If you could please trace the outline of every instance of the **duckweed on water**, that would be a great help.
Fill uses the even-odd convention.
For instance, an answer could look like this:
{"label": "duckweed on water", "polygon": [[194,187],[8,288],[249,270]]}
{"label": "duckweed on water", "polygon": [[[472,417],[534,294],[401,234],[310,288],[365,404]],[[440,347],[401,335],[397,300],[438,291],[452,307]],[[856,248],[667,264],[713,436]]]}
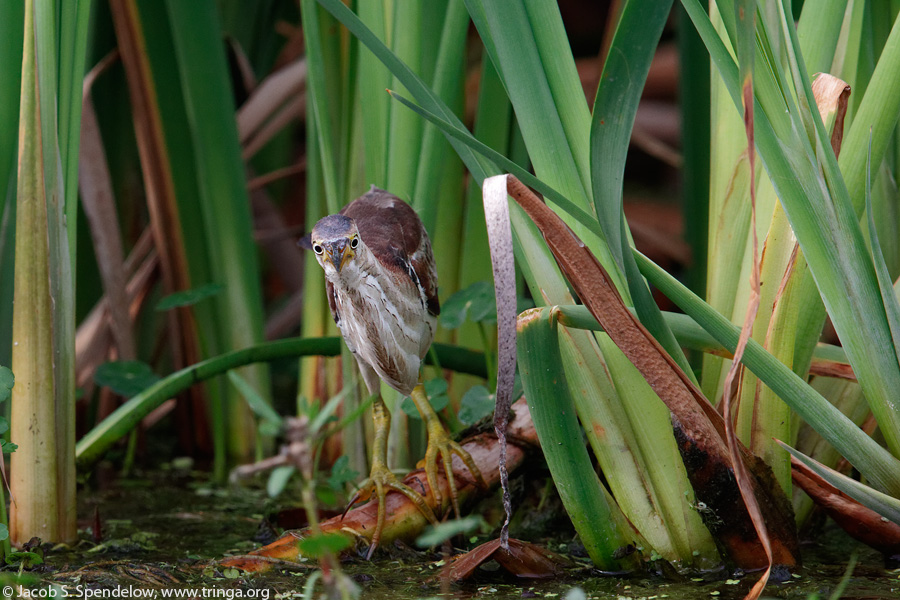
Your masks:
{"label": "duckweed on water", "polygon": [[[256,598],[268,600],[301,598],[306,580],[318,567],[310,562],[287,565],[264,574],[253,575],[217,568],[215,559],[232,554],[243,554],[261,545],[273,533],[263,525],[262,515],[277,510],[262,489],[217,488],[204,481],[169,473],[166,480],[131,480],[100,491],[80,493],[81,541],[73,547],[44,548],[44,564],[0,572],[0,585],[20,584],[46,599],[82,591],[81,597],[137,597],[127,590],[156,590],[158,599],[167,590],[193,590],[192,594],[206,598]],[[599,573],[575,556],[576,567],[551,580],[517,580],[486,563],[469,583],[453,584],[440,580],[444,562],[440,553],[396,548],[380,553],[370,563],[355,557],[342,565],[367,600],[414,598],[487,598],[500,600],[525,598],[594,599],[696,599],[737,600],[743,597],[757,577],[720,572],[677,581],[655,576],[610,577]],[[860,558],[842,598],[895,598],[900,596],[900,571],[885,571],[879,555],[857,544],[835,529],[829,529],[815,545],[804,546],[806,566],[786,582],[769,584],[765,596],[785,599],[828,598],[843,576],[850,552],[858,552]],[[569,540],[540,541],[555,552],[564,553],[578,547]],[[93,542],[94,528],[99,522],[101,539]]]}

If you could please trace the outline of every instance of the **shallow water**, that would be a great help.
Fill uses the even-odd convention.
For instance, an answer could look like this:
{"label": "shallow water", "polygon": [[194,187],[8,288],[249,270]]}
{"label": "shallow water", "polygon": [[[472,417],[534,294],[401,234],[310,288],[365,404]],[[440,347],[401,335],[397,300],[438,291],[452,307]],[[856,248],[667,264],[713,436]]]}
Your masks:
{"label": "shallow water", "polygon": [[[243,554],[261,544],[254,541],[264,515],[276,508],[262,490],[241,488],[220,489],[205,483],[199,474],[175,471],[154,474],[152,479],[120,480],[107,490],[82,492],[78,499],[82,542],[70,549],[48,549],[45,563],[31,572],[36,586],[28,597],[55,597],[108,598],[162,597],[185,589],[191,598],[300,598],[309,575],[317,570],[315,565],[300,565],[294,570],[244,576],[214,568],[214,559],[230,554]],[[580,559],[583,566],[551,580],[535,581],[516,580],[486,565],[472,581],[461,584],[441,583],[440,554],[407,549],[379,552],[372,562],[352,558],[341,566],[363,591],[362,599],[431,598],[563,598],[575,588],[581,588],[588,598],[695,598],[730,600],[742,598],[758,577],[755,573],[733,578],[723,571],[677,582],[654,576],[612,577],[600,575]],[[809,597],[812,593],[827,599],[843,576],[851,553],[858,553],[859,562],[842,598],[900,598],[900,571],[885,571],[880,555],[854,542],[840,531],[830,527],[817,541],[803,545],[805,565],[786,582],[767,585],[765,596],[788,599]],[[103,539],[98,543],[91,540],[97,513]],[[554,542],[545,542],[552,550],[566,554],[566,547]],[[2,584],[12,583],[13,572],[1,572]]]}

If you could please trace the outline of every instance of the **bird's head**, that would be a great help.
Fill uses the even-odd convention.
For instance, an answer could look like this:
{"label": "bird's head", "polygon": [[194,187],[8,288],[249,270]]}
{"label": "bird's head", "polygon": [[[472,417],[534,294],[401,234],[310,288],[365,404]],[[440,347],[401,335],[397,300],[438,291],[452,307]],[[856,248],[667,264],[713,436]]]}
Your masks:
{"label": "bird's head", "polygon": [[342,215],[336,214],[324,217],[313,228],[310,238],[311,246],[319,263],[329,278],[338,277],[343,269],[349,264],[353,264],[359,254],[365,247],[360,237],[354,220]]}

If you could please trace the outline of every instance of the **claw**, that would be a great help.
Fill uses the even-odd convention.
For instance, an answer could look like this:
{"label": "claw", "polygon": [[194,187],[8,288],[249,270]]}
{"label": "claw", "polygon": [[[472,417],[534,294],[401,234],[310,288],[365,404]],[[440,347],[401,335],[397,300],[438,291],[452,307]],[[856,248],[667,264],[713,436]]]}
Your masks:
{"label": "claw", "polygon": [[438,521],[433,511],[426,501],[424,496],[398,480],[396,476],[388,469],[386,461],[387,447],[387,437],[390,427],[390,414],[380,397],[373,405],[373,413],[376,430],[371,472],[369,477],[359,487],[344,511],[344,516],[356,502],[369,497],[374,493],[378,502],[376,525],[373,532],[366,558],[368,561],[379,544],[385,521],[385,496],[392,490],[403,494],[416,505],[430,523],[437,525]]}
{"label": "claw", "polygon": [[428,444],[424,461],[424,466],[428,483],[438,507],[443,507],[441,493],[437,481],[437,458],[440,453],[450,492],[450,501],[457,518],[461,517],[458,500],[458,493],[452,463],[452,457],[455,453],[463,462],[469,470],[478,486],[484,489],[488,487],[479,469],[469,453],[451,438],[441,423],[437,415],[426,398],[423,385],[419,384],[413,391],[411,397],[426,422],[428,434]]}
{"label": "claw", "polygon": [[431,524],[437,524],[438,520],[423,496],[397,479],[395,475],[387,469],[381,461],[375,460],[373,464],[371,476],[363,482],[348,504],[344,512],[344,516],[354,504],[365,497],[369,497],[374,493],[378,502],[376,524],[366,557],[368,561],[379,544],[385,521],[385,497],[391,490],[404,494],[409,500],[413,502]]}

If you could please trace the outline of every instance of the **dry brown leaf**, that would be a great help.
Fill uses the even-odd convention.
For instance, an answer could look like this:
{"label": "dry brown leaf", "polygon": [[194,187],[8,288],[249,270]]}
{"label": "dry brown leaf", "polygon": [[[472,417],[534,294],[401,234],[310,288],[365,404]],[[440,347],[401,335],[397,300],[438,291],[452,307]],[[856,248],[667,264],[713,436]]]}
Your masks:
{"label": "dry brown leaf", "polygon": [[298,59],[270,74],[256,87],[248,100],[242,105],[237,114],[237,122],[240,142],[244,144],[258,131],[265,122],[291,99],[299,95],[305,86],[307,67],[305,59]]}
{"label": "dry brown leaf", "polygon": [[809,373],[812,375],[825,376],[854,381],[857,381],[856,376],[851,365],[847,363],[833,361],[814,357],[811,364]]}
{"label": "dry brown leaf", "polygon": [[831,142],[835,156],[839,156],[842,143],[844,124],[851,88],[845,81],[827,73],[819,73],[812,84],[812,90],[821,117],[824,123],[828,123],[831,115],[834,114],[834,121]]}
{"label": "dry brown leaf", "polygon": [[[770,576],[775,559],[768,529],[754,490],[750,474],[741,456],[741,445],[734,430],[730,401],[737,389],[734,385],[735,376],[740,374],[743,368],[740,362],[753,329],[753,324],[759,307],[760,295],[760,264],[756,226],[756,190],[754,181],[751,177],[750,184],[751,216],[750,227],[752,242],[750,291],[745,319],[740,334],[734,357],[725,379],[723,395],[723,409],[729,453],[733,463],[735,478],[749,516],[766,556],[767,564],[764,573],[747,594],[746,600],[756,600],[761,594]],[[744,110],[744,120],[750,173],[755,173],[755,153],[753,112],[754,100],[752,77],[748,77],[742,87],[742,95]]]}
{"label": "dry brown leaf", "polygon": [[261,188],[251,192],[250,197],[254,225],[258,231],[265,231],[267,235],[258,237],[257,241],[260,248],[266,253],[268,260],[278,274],[287,291],[291,293],[298,292],[303,289],[304,258],[303,251],[296,243],[297,236],[296,232],[289,229],[282,214],[271,200],[266,190]]}
{"label": "dry brown leaf", "polygon": [[561,573],[570,563],[565,558],[537,545],[511,538],[509,538],[509,550],[502,549],[500,539],[491,540],[466,553],[454,556],[449,564],[449,578],[453,581],[460,581],[470,578],[477,568],[491,560],[496,560],[504,570],[518,577],[534,579],[552,577]]}
{"label": "dry brown leaf", "polygon": [[[703,518],[733,563],[747,569],[765,568],[769,562],[735,482],[734,467],[727,448],[724,420],[693,383],[678,367],[673,360],[626,307],[602,266],[560,218],[516,178],[508,175],[508,192],[524,209],[542,232],[560,267],[585,305],[610,337],[635,366],[670,410],[677,443],[699,502],[704,505]],[[774,542],[773,555],[777,564],[794,565],[799,564],[799,549],[790,505],[766,465],[738,442],[739,455],[752,475],[750,484],[754,495],[761,505]]]}
{"label": "dry brown leaf", "polygon": [[[86,397],[91,395],[93,387],[93,373],[98,365],[109,359],[112,340],[109,314],[107,308],[107,300],[104,295],[76,329],[76,386],[84,389]],[[129,276],[126,291],[129,303],[129,317],[132,321],[136,319],[138,313],[154,282],[158,267],[158,258],[153,250],[151,237],[148,231],[141,235],[124,263],[124,267]]]}
{"label": "dry brown leaf", "polygon": [[262,124],[252,137],[242,144],[242,158],[246,160],[251,158],[273,138],[284,129],[287,124],[296,119],[302,118],[305,114],[306,108],[306,95],[298,94],[275,112],[269,120]]}
{"label": "dry brown leaf", "polygon": [[257,82],[256,77],[249,59],[240,43],[232,37],[228,37],[226,43],[228,47],[230,62],[233,62],[236,69],[240,76],[240,83],[243,89],[247,94],[251,94],[257,86]]}
{"label": "dry brown leaf", "polygon": [[900,555],[900,526],[885,518],[851,498],[830,484],[819,475],[796,458],[791,457],[792,480],[801,488],[843,529],[852,537],[889,556]]}
{"label": "dry brown leaf", "polygon": [[239,137],[245,159],[252,156],[261,148],[290,121],[303,116],[305,108],[305,95],[302,93],[306,82],[307,67],[305,59],[297,59],[267,76],[252,93],[250,97],[237,112],[237,121]]}
{"label": "dry brown leaf", "polygon": [[254,177],[248,180],[248,191],[252,192],[278,180],[300,174],[306,172],[306,157],[302,156],[298,160],[296,164],[280,168],[268,173]]}
{"label": "dry brown leaf", "polygon": [[79,163],[79,185],[83,206],[90,230],[112,326],[109,330],[116,343],[118,360],[134,360],[136,356],[135,342],[129,310],[123,249],[110,172],[91,94],[94,81],[118,56],[114,53],[107,56],[88,73],[83,84],[83,101]]}
{"label": "dry brown leaf", "polygon": [[190,288],[190,283],[172,177],[152,74],[146,61],[144,37],[134,0],[111,0],[110,6],[121,56],[125,69],[135,126],[135,130],[154,238],[161,262],[165,291],[169,293]]}
{"label": "dry brown leaf", "polygon": [[[152,231],[159,259],[164,291],[168,294],[191,288],[191,281],[168,151],[151,67],[147,60],[146,45],[141,21],[135,0],[110,0],[110,8],[120,54],[125,70]],[[199,362],[200,355],[195,322],[190,307],[180,307],[166,313],[173,367],[177,369]],[[190,389],[191,408],[183,408],[179,438],[184,448],[192,448],[195,444],[207,450],[211,448],[209,429],[205,424],[207,413],[201,387],[195,386]],[[189,431],[186,426],[191,423],[188,412],[200,423]]]}

